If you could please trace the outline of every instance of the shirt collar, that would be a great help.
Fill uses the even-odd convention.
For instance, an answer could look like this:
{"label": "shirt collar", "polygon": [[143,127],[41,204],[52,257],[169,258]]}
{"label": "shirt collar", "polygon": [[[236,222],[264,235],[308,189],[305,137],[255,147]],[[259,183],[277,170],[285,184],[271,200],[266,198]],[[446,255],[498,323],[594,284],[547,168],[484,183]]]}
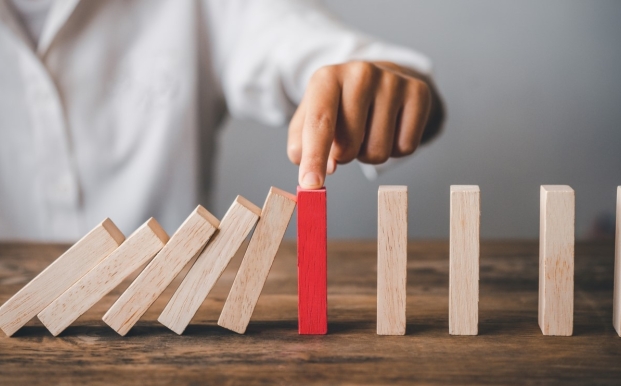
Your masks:
{"label": "shirt collar", "polygon": [[0,0],[0,19],[5,25],[17,38],[19,40],[33,51],[35,50],[34,44],[32,40],[28,35],[28,34],[11,5],[8,4],[8,0]]}
{"label": "shirt collar", "polygon": [[80,0],[55,0],[48,14],[37,46],[35,47],[24,28],[11,6],[7,4],[7,0],[0,0],[0,18],[17,37],[21,41],[41,58],[45,55],[54,39],[63,26],[64,26],[78,4]]}
{"label": "shirt collar", "polygon": [[42,57],[45,55],[54,39],[63,26],[64,26],[80,0],[55,0],[51,8],[42,31],[36,51],[38,56]]}

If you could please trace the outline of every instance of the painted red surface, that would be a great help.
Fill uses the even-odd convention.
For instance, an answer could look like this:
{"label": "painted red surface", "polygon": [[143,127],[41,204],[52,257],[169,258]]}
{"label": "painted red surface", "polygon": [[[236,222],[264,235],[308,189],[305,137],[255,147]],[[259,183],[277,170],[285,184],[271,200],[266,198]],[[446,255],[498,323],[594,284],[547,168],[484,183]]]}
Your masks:
{"label": "painted red surface", "polygon": [[298,318],[299,334],[327,334],[327,221],[326,192],[325,188],[318,190],[305,190],[298,187],[297,193],[298,229],[297,243],[298,247]]}

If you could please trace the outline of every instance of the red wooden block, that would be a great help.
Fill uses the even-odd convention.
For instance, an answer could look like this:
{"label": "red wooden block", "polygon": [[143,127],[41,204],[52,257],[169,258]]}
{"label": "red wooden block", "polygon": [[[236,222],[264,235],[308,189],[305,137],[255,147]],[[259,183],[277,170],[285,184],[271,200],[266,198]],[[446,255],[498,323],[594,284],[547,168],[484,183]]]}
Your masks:
{"label": "red wooden block", "polygon": [[326,192],[325,188],[318,190],[306,190],[298,187],[297,193],[298,217],[298,235],[297,239],[298,245],[298,318],[299,334],[327,334],[327,221]]}

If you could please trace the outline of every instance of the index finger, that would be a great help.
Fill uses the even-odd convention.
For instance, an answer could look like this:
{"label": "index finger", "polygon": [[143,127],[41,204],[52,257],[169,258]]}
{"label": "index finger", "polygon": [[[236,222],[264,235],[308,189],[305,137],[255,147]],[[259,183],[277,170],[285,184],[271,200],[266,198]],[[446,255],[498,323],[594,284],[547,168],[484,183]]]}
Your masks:
{"label": "index finger", "polygon": [[299,171],[299,184],[304,189],[319,189],[323,187],[325,179],[328,159],[334,136],[338,115],[338,110],[341,94],[341,88],[337,78],[331,71],[320,69],[314,74],[309,83],[305,96],[306,108],[302,133],[302,153]]}

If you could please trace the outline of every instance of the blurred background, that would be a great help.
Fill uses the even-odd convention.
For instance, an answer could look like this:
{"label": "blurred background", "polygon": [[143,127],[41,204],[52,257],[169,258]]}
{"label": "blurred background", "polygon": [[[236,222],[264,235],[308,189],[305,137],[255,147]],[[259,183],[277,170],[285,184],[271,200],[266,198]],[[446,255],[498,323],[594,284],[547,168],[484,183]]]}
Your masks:
{"label": "blurred background", "polygon": [[[409,186],[409,236],[413,238],[448,238],[449,186],[453,184],[478,184],[481,188],[481,236],[485,238],[537,238],[539,230],[539,185],[544,184],[568,184],[576,190],[576,235],[578,239],[611,237],[614,233],[616,188],[621,182],[621,1],[531,0],[532,1],[370,0],[327,0],[324,4],[348,24],[382,39],[417,49],[430,56],[434,62],[435,78],[447,104],[448,118],[442,135],[404,162],[381,174],[375,182],[366,179],[357,163],[340,166],[336,177],[328,178],[328,231],[331,238],[376,238],[377,187],[381,184],[400,184]],[[220,144],[211,209],[218,216],[222,216],[236,195],[241,194],[261,206],[271,184],[295,192],[298,168],[289,163],[286,154],[286,128],[271,128],[249,121],[229,120],[220,133]],[[285,236],[295,238],[295,220]]]}

